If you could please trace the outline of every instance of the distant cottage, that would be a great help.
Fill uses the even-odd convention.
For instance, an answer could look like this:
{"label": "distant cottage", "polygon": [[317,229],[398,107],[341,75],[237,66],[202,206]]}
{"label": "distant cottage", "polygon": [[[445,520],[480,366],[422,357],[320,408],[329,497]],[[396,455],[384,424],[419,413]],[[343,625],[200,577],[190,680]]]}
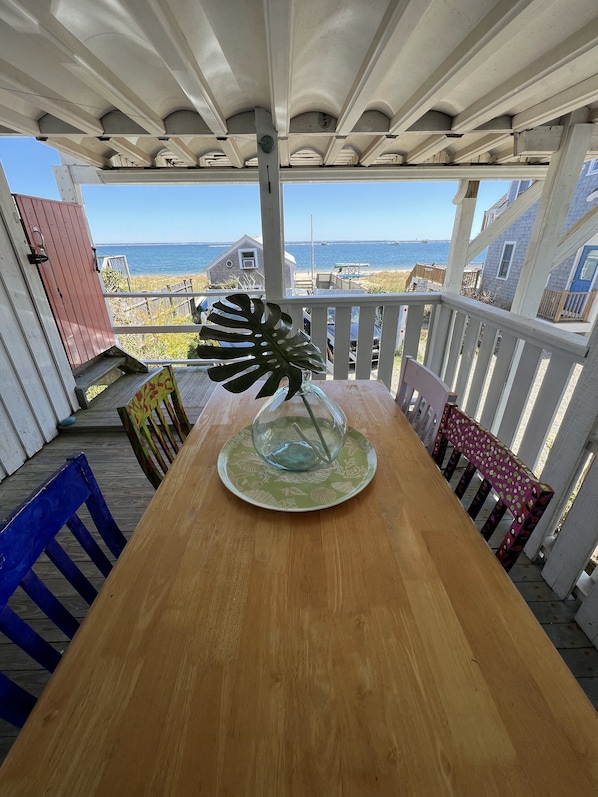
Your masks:
{"label": "distant cottage", "polygon": [[[206,271],[210,288],[215,288],[221,286],[249,289],[265,289],[263,247],[262,238],[245,235],[207,266]],[[286,286],[293,286],[296,262],[294,257],[288,253],[284,251],[285,282]]]}

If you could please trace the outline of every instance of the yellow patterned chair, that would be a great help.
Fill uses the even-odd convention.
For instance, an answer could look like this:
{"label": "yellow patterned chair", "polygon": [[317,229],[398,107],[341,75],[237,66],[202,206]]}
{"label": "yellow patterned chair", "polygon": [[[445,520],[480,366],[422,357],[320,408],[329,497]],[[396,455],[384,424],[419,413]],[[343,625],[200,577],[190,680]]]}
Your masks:
{"label": "yellow patterned chair", "polygon": [[146,381],[127,404],[117,409],[136,456],[145,474],[153,486],[157,489],[191,429],[191,425],[184,410],[172,366],[169,365],[149,375]]}

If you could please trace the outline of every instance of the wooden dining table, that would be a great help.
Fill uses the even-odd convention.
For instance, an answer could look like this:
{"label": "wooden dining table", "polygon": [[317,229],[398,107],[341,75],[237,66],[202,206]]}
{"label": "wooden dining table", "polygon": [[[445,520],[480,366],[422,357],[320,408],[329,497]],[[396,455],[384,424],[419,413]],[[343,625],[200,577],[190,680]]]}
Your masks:
{"label": "wooden dining table", "polygon": [[183,797],[232,795],[346,797],[381,795],[478,797],[586,795],[598,794],[598,721],[594,709],[381,382],[326,381],[324,390],[344,408],[349,424],[374,447],[378,463],[372,479],[358,494],[327,508],[295,512],[263,508],[231,492],[218,474],[218,456],[231,435],[250,424],[261,402],[217,387],[0,769],[0,795],[8,797]]}

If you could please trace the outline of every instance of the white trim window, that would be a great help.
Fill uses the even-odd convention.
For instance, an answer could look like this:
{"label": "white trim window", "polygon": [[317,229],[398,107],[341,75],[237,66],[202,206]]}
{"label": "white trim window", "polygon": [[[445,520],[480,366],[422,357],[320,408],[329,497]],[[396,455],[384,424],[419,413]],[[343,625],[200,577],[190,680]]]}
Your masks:
{"label": "white trim window", "polygon": [[257,250],[253,249],[245,249],[239,250],[239,254],[240,268],[243,270],[257,269],[258,267]]}
{"label": "white trim window", "polygon": [[598,159],[594,159],[588,162],[588,164],[587,175],[598,174]]}
{"label": "white trim window", "polygon": [[513,259],[516,246],[516,242],[504,242],[503,248],[497,273],[497,279],[507,280]]}

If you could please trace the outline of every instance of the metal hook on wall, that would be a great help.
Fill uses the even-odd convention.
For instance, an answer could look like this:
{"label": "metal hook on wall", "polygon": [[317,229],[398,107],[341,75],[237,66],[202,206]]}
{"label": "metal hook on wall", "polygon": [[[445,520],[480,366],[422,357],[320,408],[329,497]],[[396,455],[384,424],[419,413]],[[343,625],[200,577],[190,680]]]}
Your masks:
{"label": "metal hook on wall", "polygon": [[54,268],[45,248],[45,240],[43,234],[39,228],[35,226],[32,229],[32,237],[39,236],[39,243],[36,243],[31,247],[33,251],[28,256],[28,261],[32,264],[39,265],[43,263],[48,262],[50,266],[57,292],[61,299],[63,298]]}

